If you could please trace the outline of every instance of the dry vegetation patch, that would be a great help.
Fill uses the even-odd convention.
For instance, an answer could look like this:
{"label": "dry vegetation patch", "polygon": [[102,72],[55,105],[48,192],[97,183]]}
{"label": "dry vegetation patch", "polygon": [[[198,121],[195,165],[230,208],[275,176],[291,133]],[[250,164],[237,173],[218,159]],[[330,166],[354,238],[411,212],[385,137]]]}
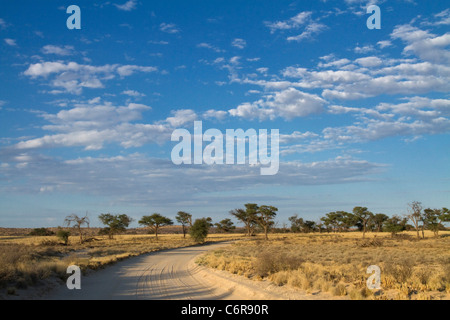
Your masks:
{"label": "dry vegetation patch", "polygon": [[[450,295],[450,235],[447,231],[438,238],[431,237],[431,232],[426,239],[418,240],[405,234],[394,238],[385,234],[371,234],[362,239],[361,233],[336,234],[299,234],[273,235],[269,241],[257,239],[239,242],[228,248],[206,254],[198,260],[200,264],[242,275],[255,280],[267,279],[281,286],[286,285],[302,289],[310,293],[329,292],[337,296],[347,296],[352,299],[448,299]],[[367,288],[366,281],[370,275],[366,273],[369,265],[378,265],[381,270],[381,290],[372,291]]]}

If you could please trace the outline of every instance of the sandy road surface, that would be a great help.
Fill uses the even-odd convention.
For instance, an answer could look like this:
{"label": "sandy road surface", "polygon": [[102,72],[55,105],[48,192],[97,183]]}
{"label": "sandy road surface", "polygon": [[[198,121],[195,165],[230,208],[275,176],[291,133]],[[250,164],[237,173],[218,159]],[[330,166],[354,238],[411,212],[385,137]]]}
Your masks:
{"label": "sandy road surface", "polygon": [[74,299],[81,300],[108,300],[149,299],[180,300],[189,299],[200,300],[204,299],[211,300],[223,299],[244,300],[249,298],[247,293],[241,293],[233,288],[223,286],[222,281],[205,276],[205,268],[200,267],[193,263],[196,257],[204,252],[222,247],[228,244],[220,243],[206,245],[166,250],[128,259],[106,268],[95,272],[81,278],[81,290],[70,290],[64,285],[52,291],[47,295],[40,298],[48,300],[70,300]]}

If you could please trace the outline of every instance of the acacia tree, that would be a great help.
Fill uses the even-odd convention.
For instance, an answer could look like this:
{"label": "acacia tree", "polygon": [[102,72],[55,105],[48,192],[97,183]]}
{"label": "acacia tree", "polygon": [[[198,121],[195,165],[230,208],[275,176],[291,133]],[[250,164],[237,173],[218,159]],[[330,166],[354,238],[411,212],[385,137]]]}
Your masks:
{"label": "acacia tree", "polygon": [[218,223],[215,223],[216,228],[217,226],[218,231],[226,233],[231,231],[235,229],[236,228],[231,220],[231,219],[226,218],[228,219],[224,219]]}
{"label": "acacia tree", "polygon": [[99,215],[99,219],[103,224],[107,226],[101,230],[102,235],[103,234],[107,234],[109,237],[109,239],[113,239],[115,234],[117,234],[125,231],[126,229],[133,220],[133,219],[125,214],[111,215],[113,214],[108,213],[107,214],[103,214]]}
{"label": "acacia tree", "polygon": [[302,230],[302,228],[304,224],[303,218],[299,218],[297,217],[299,216],[295,215],[288,218],[288,219],[291,223],[291,231],[295,233],[303,231]]}
{"label": "acacia tree", "polygon": [[149,216],[144,216],[140,219],[138,223],[145,226],[149,227],[154,233],[155,231],[156,239],[158,239],[158,231],[161,226],[171,225],[173,224],[172,220],[166,217],[165,217],[158,213],[155,213]]}
{"label": "acacia tree", "polygon": [[398,233],[406,229],[407,218],[401,219],[399,216],[395,215],[385,220],[385,221],[383,225],[383,230],[391,233],[391,237],[393,237]]}
{"label": "acacia tree", "polygon": [[353,214],[343,211],[338,211],[334,212],[330,212],[326,214],[326,216],[321,218],[321,220],[327,228],[332,228],[335,233],[339,231],[340,232],[344,230],[348,230],[349,228],[355,224],[355,218]]}
{"label": "acacia tree", "polygon": [[428,229],[434,232],[435,237],[438,237],[439,230],[443,228],[443,224],[450,221],[450,210],[446,208],[438,209],[431,209],[429,208],[424,210],[424,221]]}
{"label": "acacia tree", "polygon": [[[424,217],[422,211],[422,207],[421,202],[415,201],[411,203],[407,205],[409,206],[408,211],[407,218],[412,221],[416,230],[417,234],[417,238],[420,239],[419,228],[422,227],[422,234],[424,238],[424,231],[423,233],[424,227]],[[420,222],[422,222],[422,225],[420,225]]]}
{"label": "acacia tree", "polygon": [[239,209],[231,210],[229,213],[235,217],[244,224],[248,237],[249,236],[253,235],[256,224],[257,213],[258,211],[258,206],[255,204],[245,204],[246,209]]}
{"label": "acacia tree", "polygon": [[183,211],[179,211],[177,214],[176,218],[177,222],[181,224],[182,225],[183,235],[184,239],[186,236],[187,228],[188,226],[192,227],[192,215]]}
{"label": "acacia tree", "polygon": [[276,207],[263,205],[263,206],[259,207],[258,213],[256,219],[257,223],[263,228],[265,235],[265,239],[268,240],[268,231],[270,227],[274,224],[274,219],[278,210]]}
{"label": "acacia tree", "polygon": [[357,221],[362,224],[363,232],[363,238],[365,238],[365,236],[367,225],[372,218],[373,220],[373,213],[369,211],[368,211],[367,207],[360,207],[358,206],[353,209],[353,213],[356,220]]}
{"label": "acacia tree", "polygon": [[378,213],[373,216],[372,222],[377,232],[382,232],[383,225],[385,221],[389,219],[390,218],[386,215],[382,213]]}
{"label": "acacia tree", "polygon": [[90,223],[87,212],[84,217],[80,217],[76,214],[72,214],[66,217],[64,221],[64,224],[69,228],[72,224],[74,229],[76,229],[79,235],[79,240],[81,245],[83,242],[83,234],[82,229],[83,225],[86,225],[89,229],[89,223]]}

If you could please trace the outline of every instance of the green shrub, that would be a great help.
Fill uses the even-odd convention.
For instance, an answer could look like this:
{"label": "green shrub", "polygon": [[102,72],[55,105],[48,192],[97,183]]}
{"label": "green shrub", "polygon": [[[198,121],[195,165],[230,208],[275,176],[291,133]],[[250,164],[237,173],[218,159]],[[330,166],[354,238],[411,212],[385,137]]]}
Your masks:
{"label": "green shrub", "polygon": [[46,228],[35,228],[28,234],[31,236],[50,236],[56,234],[53,231],[49,230]]}
{"label": "green shrub", "polygon": [[210,222],[205,218],[201,218],[203,219],[197,219],[192,226],[189,231],[190,236],[192,237],[195,242],[200,243],[204,243],[209,231],[210,226]]}
{"label": "green shrub", "polygon": [[68,245],[69,240],[70,232],[63,229],[59,229],[56,234],[58,238],[62,241],[63,241],[64,245]]}

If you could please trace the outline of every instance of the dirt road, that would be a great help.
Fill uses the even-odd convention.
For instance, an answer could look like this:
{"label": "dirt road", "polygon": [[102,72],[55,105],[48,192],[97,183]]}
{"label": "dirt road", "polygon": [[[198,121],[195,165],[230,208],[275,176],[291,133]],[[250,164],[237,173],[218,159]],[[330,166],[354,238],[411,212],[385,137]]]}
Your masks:
{"label": "dirt road", "polygon": [[169,300],[182,300],[186,299],[201,300],[231,299],[236,300],[244,300],[249,298],[247,293],[223,285],[222,281],[217,281],[218,278],[208,278],[206,269],[198,266],[194,262],[195,258],[204,252],[222,247],[228,244],[221,243],[208,245],[166,250],[124,260],[103,270],[99,270],[81,278],[81,290],[69,290],[63,285],[42,298],[48,300],[101,300],[110,300],[147,299],[156,300],[160,299]]}

